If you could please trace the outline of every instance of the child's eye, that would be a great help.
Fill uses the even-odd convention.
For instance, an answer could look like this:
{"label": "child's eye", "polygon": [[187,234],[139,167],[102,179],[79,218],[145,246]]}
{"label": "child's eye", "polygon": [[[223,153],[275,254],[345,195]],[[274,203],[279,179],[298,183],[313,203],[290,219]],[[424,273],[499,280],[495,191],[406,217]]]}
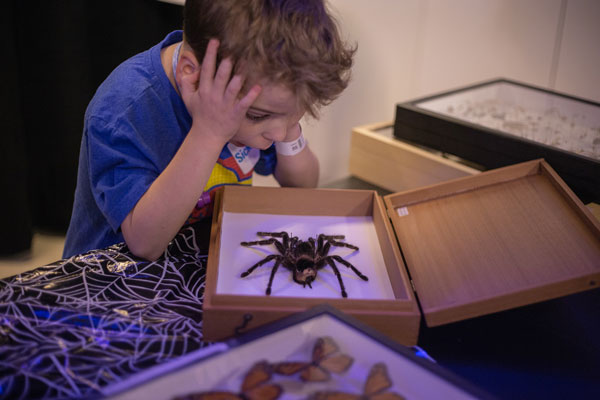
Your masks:
{"label": "child's eye", "polygon": [[268,118],[269,114],[257,114],[247,113],[246,116],[247,119],[254,122],[258,122]]}

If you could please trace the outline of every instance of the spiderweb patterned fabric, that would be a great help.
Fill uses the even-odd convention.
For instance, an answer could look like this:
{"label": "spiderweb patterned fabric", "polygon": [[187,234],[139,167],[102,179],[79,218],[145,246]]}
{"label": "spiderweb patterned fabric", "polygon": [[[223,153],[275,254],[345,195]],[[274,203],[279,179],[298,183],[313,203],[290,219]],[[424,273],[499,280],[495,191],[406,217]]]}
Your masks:
{"label": "spiderweb patterned fabric", "polygon": [[97,397],[100,388],[117,382],[139,371],[209,345],[202,341],[202,300],[204,292],[207,252],[202,248],[196,226],[190,226],[183,229],[171,243],[161,258],[154,262],[143,261],[132,255],[124,244],[117,244],[102,250],[96,250],[29,271],[0,281],[0,399],[52,399]]}

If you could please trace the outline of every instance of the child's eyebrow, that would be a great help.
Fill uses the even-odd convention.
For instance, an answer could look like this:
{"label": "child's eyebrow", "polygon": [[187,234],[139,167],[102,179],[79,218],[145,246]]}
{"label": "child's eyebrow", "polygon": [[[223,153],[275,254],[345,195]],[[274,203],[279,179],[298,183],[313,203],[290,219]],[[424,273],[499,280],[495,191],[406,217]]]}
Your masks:
{"label": "child's eyebrow", "polygon": [[276,112],[274,111],[261,108],[252,106],[249,109],[249,111],[253,111],[260,112],[268,114],[278,115],[282,115],[283,113]]}

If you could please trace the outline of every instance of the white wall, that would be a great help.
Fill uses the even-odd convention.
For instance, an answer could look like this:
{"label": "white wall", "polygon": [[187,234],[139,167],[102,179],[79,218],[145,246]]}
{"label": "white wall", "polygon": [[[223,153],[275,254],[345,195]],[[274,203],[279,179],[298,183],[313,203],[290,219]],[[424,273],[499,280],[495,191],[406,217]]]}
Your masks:
{"label": "white wall", "polygon": [[560,56],[557,63],[557,73],[555,89],[600,102],[600,0],[567,0],[566,15],[560,50]]}
{"label": "white wall", "polygon": [[355,126],[394,119],[396,103],[498,77],[510,78],[600,102],[600,1],[595,0],[329,0],[346,37],[358,44],[352,83],[339,99],[322,111],[321,120],[304,122],[304,131],[321,164],[321,185],[342,178],[348,174],[348,160],[351,128]]}

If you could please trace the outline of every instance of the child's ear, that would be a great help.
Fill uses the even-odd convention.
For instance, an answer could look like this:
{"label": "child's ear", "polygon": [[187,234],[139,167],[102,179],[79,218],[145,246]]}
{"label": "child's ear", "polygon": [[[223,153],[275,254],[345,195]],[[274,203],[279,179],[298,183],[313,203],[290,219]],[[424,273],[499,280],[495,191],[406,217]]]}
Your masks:
{"label": "child's ear", "polygon": [[178,85],[182,86],[182,80],[190,81],[190,79],[196,83],[199,78],[200,68],[200,64],[197,60],[192,50],[182,49],[180,58],[177,64],[176,73],[176,77]]}

